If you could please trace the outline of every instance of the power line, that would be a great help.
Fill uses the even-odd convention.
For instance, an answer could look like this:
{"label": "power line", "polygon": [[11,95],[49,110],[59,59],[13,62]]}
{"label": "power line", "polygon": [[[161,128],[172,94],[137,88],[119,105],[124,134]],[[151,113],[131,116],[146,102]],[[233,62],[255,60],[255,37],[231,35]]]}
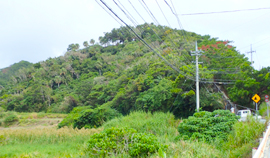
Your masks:
{"label": "power line", "polygon": [[240,58],[237,56],[215,56],[207,55],[203,55],[202,57],[215,58],[220,58],[218,59],[223,58]]}
{"label": "power line", "polygon": [[[269,12],[266,13],[261,15],[254,18],[250,19],[249,20],[242,23],[238,25],[226,30],[222,32],[219,33],[224,33],[230,31],[239,27],[247,23],[253,23],[255,19],[256,20],[257,20],[267,14],[269,14]],[[250,25],[245,25],[248,26]]]}
{"label": "power line", "polygon": [[[265,38],[254,43],[251,44],[254,45],[258,43],[262,43],[261,42],[266,40],[266,39],[270,38],[270,36],[266,38]],[[249,47],[251,45],[247,45],[243,47],[239,47],[241,48],[237,50],[240,50],[244,48]]]}
{"label": "power line", "polygon": [[270,7],[266,7],[268,8],[263,8],[249,9],[234,10],[228,11],[223,11],[213,12],[209,12],[195,13],[181,14],[182,16],[193,15],[197,15],[212,14],[227,13],[235,12],[246,11],[250,11],[261,10],[265,10],[270,9]]}
{"label": "power line", "polygon": [[[136,24],[137,22],[137,26],[139,24],[136,20],[132,15],[133,14],[130,14],[128,10],[124,7],[120,1],[121,0],[118,0],[119,3],[123,8],[129,15],[134,21]],[[118,7],[118,4],[113,0],[117,5]],[[121,9],[120,6],[119,8]]]}
{"label": "power line", "polygon": [[177,14],[178,13],[175,13],[171,6],[170,7],[169,3],[165,0],[164,1],[170,9],[173,14],[173,16],[174,14],[176,18],[181,31],[187,43],[188,43],[186,38],[185,37],[185,32],[183,31],[183,27],[179,18]]}
{"label": "power line", "polygon": [[[148,14],[157,25],[161,25],[160,24],[157,19],[156,19],[154,15],[149,8],[145,2],[143,0],[144,4],[144,6],[140,1],[140,0],[139,1],[140,3],[144,8]],[[161,41],[163,41],[166,46],[169,47],[166,43],[166,42],[162,40],[159,36],[151,27],[151,26],[148,25],[149,27]],[[147,24],[147,23],[141,15],[130,1],[129,1],[132,6],[139,16],[143,19],[146,24]],[[178,49],[176,45],[173,41],[170,36],[168,36],[171,42],[175,47],[179,54],[181,54]],[[185,57],[183,53],[183,56],[186,60],[191,61]],[[161,28],[164,32],[165,34],[165,31],[162,26]]]}
{"label": "power line", "polygon": [[168,61],[155,51],[152,47],[148,45],[148,43],[143,40],[128,24],[127,26],[127,23],[122,20],[109,6],[102,0],[100,0],[107,9],[115,15],[113,16],[115,16],[130,29],[144,44],[149,48],[160,58],[168,65],[173,69],[182,75],[191,80],[195,80],[187,76],[182,73],[181,72],[181,71],[168,62]]}
{"label": "power line", "polygon": [[[116,18],[111,14],[109,14],[111,13],[107,11],[98,1],[99,0],[95,0],[100,6],[103,10],[104,10],[115,20],[125,29],[130,33],[133,34],[130,30],[125,27],[124,26],[122,23],[117,20],[117,18]],[[139,42],[141,42],[144,46],[144,43],[135,36],[133,36],[139,40]],[[124,35],[124,34],[122,31],[121,33]]]}
{"label": "power line", "polygon": [[221,70],[232,69],[238,69],[240,68],[207,68],[207,70],[215,70],[213,69],[217,70],[216,69],[220,70],[221,69]]}
{"label": "power line", "polygon": [[[141,30],[139,26],[138,28],[138,26],[135,21],[136,21],[136,20],[127,10],[127,8],[126,10],[122,4],[123,8],[123,9],[114,1],[116,0],[113,0],[113,1],[121,11],[125,14],[128,19],[130,19],[130,20],[133,24],[135,27],[136,28],[138,29],[141,35],[142,35],[142,31]],[[156,49],[160,49],[162,51],[160,48],[152,44],[152,46],[156,48]],[[124,11],[125,9],[127,12],[127,13]],[[131,16],[132,17],[129,16],[130,14]],[[134,20],[134,21],[132,20],[133,18]]]}
{"label": "power line", "polygon": [[[140,41],[149,48],[160,58],[169,66],[180,74],[193,81],[195,81],[194,79],[188,76],[187,76],[184,74],[177,68],[170,63],[164,58],[159,54],[145,41],[133,30],[130,26],[115,13],[103,0],[100,0],[107,9],[129,29]],[[211,81],[213,82],[207,81],[201,81],[199,82],[205,83],[209,83],[226,84],[232,84],[229,82],[219,82]]]}
{"label": "power line", "polygon": [[172,28],[168,20],[160,6],[157,0],[155,0],[157,4],[163,15],[165,19],[171,28]]}

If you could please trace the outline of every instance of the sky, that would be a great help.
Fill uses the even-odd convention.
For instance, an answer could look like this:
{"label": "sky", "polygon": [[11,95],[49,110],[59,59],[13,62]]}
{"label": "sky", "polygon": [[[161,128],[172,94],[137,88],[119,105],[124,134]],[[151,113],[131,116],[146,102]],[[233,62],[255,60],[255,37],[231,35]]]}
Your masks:
{"label": "sky", "polygon": [[[11,65],[22,60],[28,61],[34,63],[46,60],[50,57],[57,57],[64,54],[69,44],[78,43],[83,48],[83,42],[92,39],[98,41],[98,37],[104,35],[104,32],[108,32],[121,26],[118,22],[111,17],[95,0],[48,0],[44,1],[40,0],[0,0],[0,69]],[[257,51],[253,54],[254,68],[259,69],[262,67],[270,66],[270,9],[265,9],[250,11],[244,11],[218,14],[183,15],[183,14],[213,12],[248,9],[265,8],[270,7],[270,0],[217,0],[166,0],[171,4],[172,1],[182,25],[181,27],[188,31],[194,32],[203,35],[208,35],[224,40],[232,41],[234,45],[240,53],[245,54],[250,59],[252,55],[246,53],[251,50],[250,46],[252,43],[252,50]],[[164,0],[157,0],[166,16],[169,22],[169,25],[166,21],[158,7],[156,0],[143,0],[161,25],[171,26],[178,29],[180,28],[176,18],[172,13],[169,7],[165,4]],[[144,20],[140,17],[130,4],[128,0],[116,0],[120,6],[121,3],[134,17],[140,25],[146,21],[150,23],[153,21],[144,9],[139,0],[130,0],[139,13],[143,16]],[[111,0],[102,0],[126,22],[131,25],[133,24]]]}

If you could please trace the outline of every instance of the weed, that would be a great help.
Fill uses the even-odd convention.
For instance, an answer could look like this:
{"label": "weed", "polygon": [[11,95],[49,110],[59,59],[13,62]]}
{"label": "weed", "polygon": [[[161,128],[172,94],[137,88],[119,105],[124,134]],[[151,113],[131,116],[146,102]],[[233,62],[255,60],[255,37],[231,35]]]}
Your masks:
{"label": "weed", "polygon": [[8,116],[4,119],[4,122],[7,127],[8,126],[20,120],[19,119],[17,116],[18,115],[12,114]]}

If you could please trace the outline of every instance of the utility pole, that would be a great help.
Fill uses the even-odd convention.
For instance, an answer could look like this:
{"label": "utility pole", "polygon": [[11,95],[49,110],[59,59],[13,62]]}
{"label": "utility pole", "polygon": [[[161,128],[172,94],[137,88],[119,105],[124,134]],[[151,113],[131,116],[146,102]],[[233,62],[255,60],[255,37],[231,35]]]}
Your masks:
{"label": "utility pole", "polygon": [[200,104],[199,97],[199,68],[198,63],[199,65],[198,58],[201,54],[203,51],[198,51],[197,42],[196,40],[196,44],[195,51],[192,51],[191,54],[192,56],[196,56],[196,108],[198,113],[199,111]]}
{"label": "utility pole", "polygon": [[251,48],[250,52],[246,52],[249,53],[251,54],[251,67],[253,65],[252,54],[253,53],[257,52],[256,51],[252,51],[252,43],[251,46],[250,44]]}

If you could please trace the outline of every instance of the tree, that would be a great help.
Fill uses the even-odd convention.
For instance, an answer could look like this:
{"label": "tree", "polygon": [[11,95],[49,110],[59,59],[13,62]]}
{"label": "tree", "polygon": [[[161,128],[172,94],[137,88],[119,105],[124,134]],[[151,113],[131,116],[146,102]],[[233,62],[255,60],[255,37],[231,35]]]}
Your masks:
{"label": "tree", "polygon": [[93,39],[91,39],[90,42],[90,44],[94,45],[95,44],[95,40]]}
{"label": "tree", "polygon": [[67,51],[77,51],[79,48],[80,47],[78,43],[74,44],[70,44],[67,49]]}
{"label": "tree", "polygon": [[62,78],[59,76],[55,76],[54,81],[58,84],[58,88],[59,88],[59,84],[62,82]]}
{"label": "tree", "polygon": [[84,47],[88,47],[89,45],[87,41],[84,41],[83,43]]}

